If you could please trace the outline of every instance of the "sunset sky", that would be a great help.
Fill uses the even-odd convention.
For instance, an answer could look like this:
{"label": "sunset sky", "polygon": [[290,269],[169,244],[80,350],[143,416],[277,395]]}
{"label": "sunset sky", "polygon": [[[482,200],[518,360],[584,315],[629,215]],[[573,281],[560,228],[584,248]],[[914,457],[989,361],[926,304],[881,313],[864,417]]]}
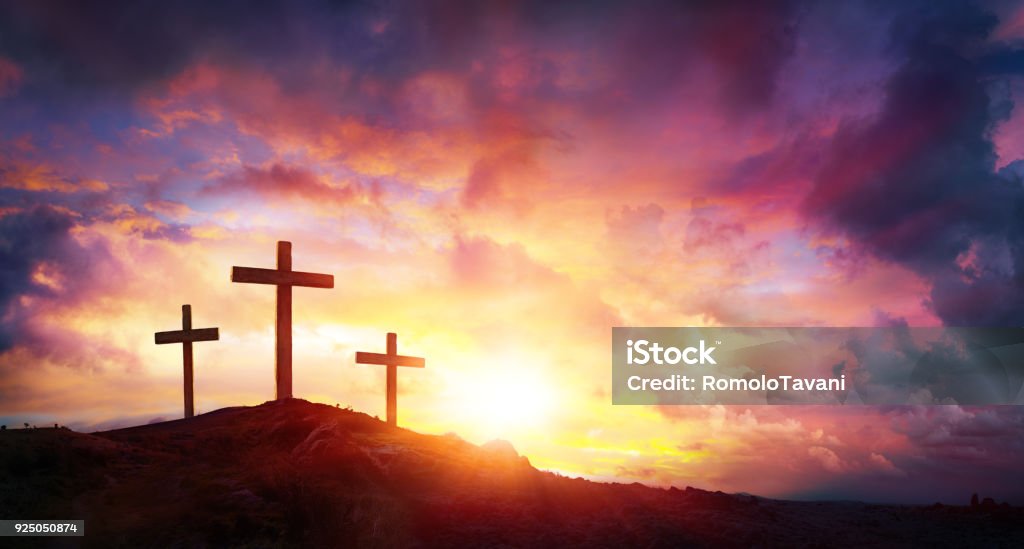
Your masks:
{"label": "sunset sky", "polygon": [[1019,407],[632,407],[611,405],[611,326],[939,326],[1023,326],[1024,318],[1024,107],[1024,9],[1012,2],[921,2],[700,3],[702,8],[650,2],[565,4],[502,2],[268,2],[152,3],[7,2],[0,6],[0,422],[68,425],[87,431],[181,417],[181,348],[153,344],[153,332],[180,328],[180,305],[191,303],[194,327],[220,327],[220,341],[195,344],[197,412],[273,399],[273,288],[229,282],[231,266],[274,267],[276,240],[293,241],[293,269],[334,274],[335,289],[294,289],[295,395],[384,416],[384,368],[354,364],[354,351],[384,352],[385,332],[397,331],[399,353],[427,357],[427,368],[399,370],[399,423],[418,432],[457,434],[475,443],[506,438],[537,467],[587,478],[747,492],[777,497],[966,503],[972,492],[1024,504],[1024,411]]}

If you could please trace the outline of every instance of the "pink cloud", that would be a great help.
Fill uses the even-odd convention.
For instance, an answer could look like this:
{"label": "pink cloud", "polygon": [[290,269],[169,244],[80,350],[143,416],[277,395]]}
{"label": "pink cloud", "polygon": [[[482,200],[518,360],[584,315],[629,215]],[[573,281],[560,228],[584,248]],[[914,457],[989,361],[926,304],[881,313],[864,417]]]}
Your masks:
{"label": "pink cloud", "polygon": [[225,195],[243,196],[256,195],[263,201],[272,203],[279,200],[292,201],[303,201],[330,207],[346,206],[369,196],[364,190],[351,184],[343,185],[333,185],[326,182],[323,178],[304,168],[276,163],[267,167],[243,166],[239,171],[226,175],[203,189],[202,193],[210,196]]}

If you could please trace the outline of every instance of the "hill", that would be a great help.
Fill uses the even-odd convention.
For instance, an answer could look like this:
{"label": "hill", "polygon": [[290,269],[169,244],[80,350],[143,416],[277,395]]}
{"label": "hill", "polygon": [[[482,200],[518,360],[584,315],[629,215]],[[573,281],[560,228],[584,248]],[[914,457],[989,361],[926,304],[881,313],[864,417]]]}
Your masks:
{"label": "hill", "polygon": [[[491,547],[584,546],[620,547],[719,546],[1012,546],[1024,539],[1024,510],[1017,508],[974,508],[951,506],[890,506],[834,502],[792,502],[690,489],[658,489],[635,484],[608,484],[568,478],[536,470],[507,443],[470,444],[454,436],[430,436],[392,427],[368,415],[296,399],[215,411],[194,418],[91,434],[56,429],[0,431],[0,470],[4,475],[0,501],[0,518],[84,518],[87,537],[58,540],[98,547],[305,547],[484,546]],[[37,546],[39,539],[7,539]]]}

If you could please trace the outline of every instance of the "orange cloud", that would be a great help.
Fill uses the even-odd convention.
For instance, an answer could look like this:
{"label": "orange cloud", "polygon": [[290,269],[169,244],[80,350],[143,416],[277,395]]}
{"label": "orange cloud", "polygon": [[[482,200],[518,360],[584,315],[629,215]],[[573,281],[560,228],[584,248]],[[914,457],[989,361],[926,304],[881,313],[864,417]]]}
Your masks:
{"label": "orange cloud", "polygon": [[60,175],[55,168],[44,164],[36,164],[27,162],[13,161],[0,168],[0,188],[19,189],[29,191],[50,191],[64,193],[87,192],[101,192],[108,189],[109,185],[105,182],[90,178],[68,177]]}

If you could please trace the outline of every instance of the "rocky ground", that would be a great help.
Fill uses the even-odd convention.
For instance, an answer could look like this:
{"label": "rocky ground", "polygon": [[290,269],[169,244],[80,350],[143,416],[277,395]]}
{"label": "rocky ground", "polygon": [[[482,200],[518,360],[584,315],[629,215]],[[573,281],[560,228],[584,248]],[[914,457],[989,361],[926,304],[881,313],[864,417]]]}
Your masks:
{"label": "rocky ground", "polygon": [[[711,546],[784,547],[1019,547],[1024,546],[1024,509],[989,504],[974,506],[902,506],[839,502],[792,502],[690,489],[656,489],[637,484],[608,484],[568,478],[536,470],[506,442],[475,446],[453,436],[428,436],[393,427],[363,414],[295,399],[253,407],[224,409],[188,419],[91,434],[59,429],[6,430],[0,433],[0,518],[85,518],[85,538],[51,538],[54,546],[133,547],[405,547],[536,547],[545,546],[646,547]],[[47,540],[6,538],[4,546],[45,546]]]}

